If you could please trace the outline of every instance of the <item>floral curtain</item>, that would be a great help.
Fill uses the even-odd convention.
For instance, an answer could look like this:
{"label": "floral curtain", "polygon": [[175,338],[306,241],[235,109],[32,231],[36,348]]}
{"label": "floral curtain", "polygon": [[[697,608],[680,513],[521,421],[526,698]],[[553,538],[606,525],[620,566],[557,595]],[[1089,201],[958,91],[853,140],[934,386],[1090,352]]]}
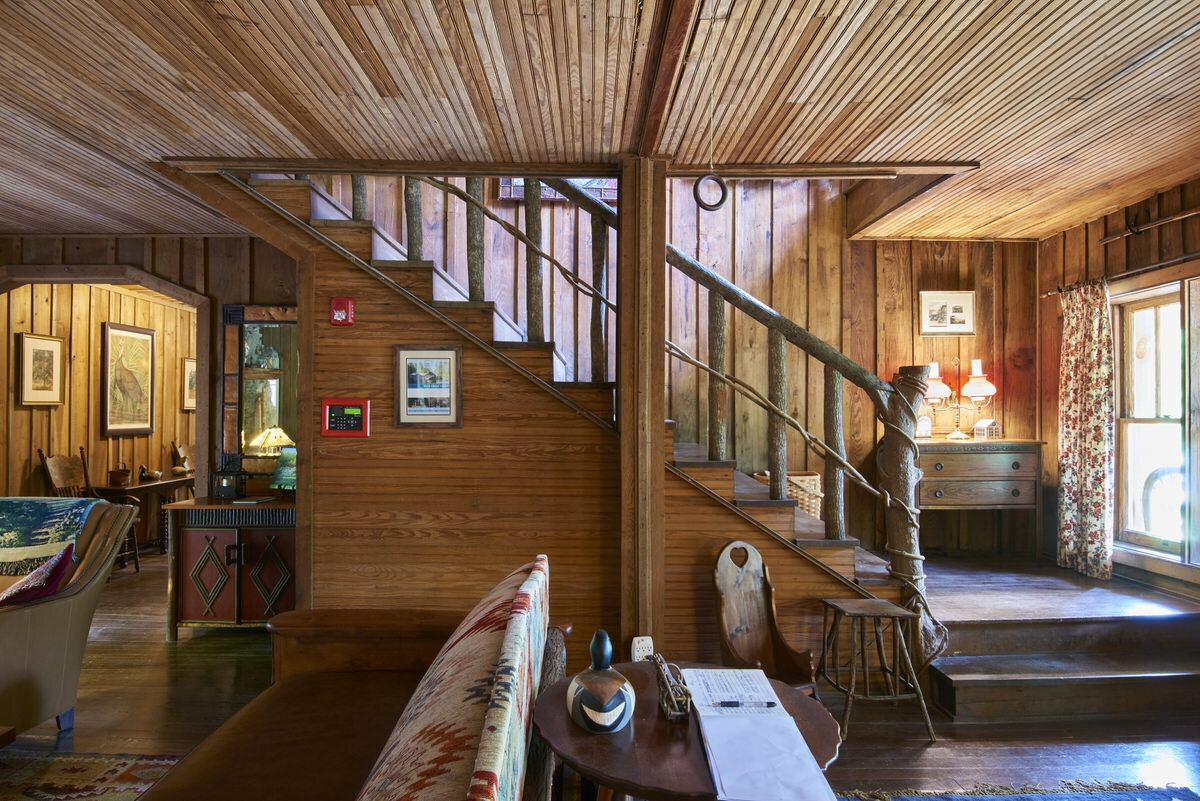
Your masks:
{"label": "floral curtain", "polygon": [[1091,283],[1061,292],[1063,315],[1059,401],[1059,484],[1057,564],[1098,579],[1110,579],[1112,574],[1114,499],[1114,360],[1107,283]]}

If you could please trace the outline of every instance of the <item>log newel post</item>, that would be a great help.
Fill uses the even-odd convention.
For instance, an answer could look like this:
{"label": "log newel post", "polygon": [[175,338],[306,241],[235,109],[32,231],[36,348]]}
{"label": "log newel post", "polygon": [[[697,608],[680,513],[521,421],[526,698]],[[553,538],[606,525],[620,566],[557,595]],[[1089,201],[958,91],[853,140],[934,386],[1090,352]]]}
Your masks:
{"label": "log newel post", "polygon": [[[724,461],[728,459],[728,385],[711,374],[708,378],[708,458],[712,461]],[[724,375],[726,370],[727,330],[725,299],[718,293],[710,291],[708,295],[709,321],[708,325],[709,365],[716,375]]]}
{"label": "log newel post", "polygon": [[[826,539],[845,540],[847,536],[844,503],[844,471],[837,459],[824,459],[822,516],[825,523]],[[832,366],[826,365],[824,369],[824,442],[843,460],[846,456],[842,412],[842,376]]]}
{"label": "log newel post", "polygon": [[406,249],[408,260],[419,261],[423,259],[423,228],[421,202],[421,183],[419,179],[405,176],[404,181],[404,196],[405,218],[407,233]]}
{"label": "log newel post", "polygon": [[768,400],[773,409],[769,414],[767,435],[768,439],[767,450],[770,496],[772,500],[787,499],[787,426],[783,415],[787,414],[786,403],[787,386],[786,363],[787,341],[782,333],[773,329],[768,332]]}
{"label": "log newel post", "polygon": [[[590,332],[592,376],[592,382],[605,382],[609,380],[608,369],[608,345],[607,308],[598,299],[593,298],[591,302]],[[602,218],[596,215],[591,215],[591,230],[592,269],[591,286],[596,292],[604,297],[608,297],[607,275],[608,269],[606,256],[608,235],[608,226]]]}
{"label": "log newel post", "polygon": [[484,260],[484,218],[482,206],[483,198],[483,178],[469,176],[466,180],[466,193],[480,204],[468,203],[466,211],[467,254],[468,270],[468,295],[470,301],[485,301]]}
{"label": "log newel post", "polygon": [[526,247],[526,287],[527,341],[532,342],[545,342],[543,285],[541,257],[538,251],[542,245],[541,210],[541,184],[539,180],[526,178],[524,182],[524,202],[526,229],[526,235],[536,248]]}
{"label": "log newel post", "polygon": [[351,175],[352,193],[352,219],[359,221],[367,219],[367,186],[366,175]]}

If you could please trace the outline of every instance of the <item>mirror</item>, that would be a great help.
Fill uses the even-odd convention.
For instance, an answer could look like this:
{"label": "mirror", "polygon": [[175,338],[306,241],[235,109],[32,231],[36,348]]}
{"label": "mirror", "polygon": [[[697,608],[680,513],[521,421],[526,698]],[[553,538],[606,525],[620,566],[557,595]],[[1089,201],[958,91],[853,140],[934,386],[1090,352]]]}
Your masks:
{"label": "mirror", "polygon": [[225,306],[224,311],[224,401],[222,428],[222,470],[239,470],[250,475],[274,473],[277,460],[283,449],[293,446],[297,427],[297,340],[296,309],[292,307],[248,306]]}

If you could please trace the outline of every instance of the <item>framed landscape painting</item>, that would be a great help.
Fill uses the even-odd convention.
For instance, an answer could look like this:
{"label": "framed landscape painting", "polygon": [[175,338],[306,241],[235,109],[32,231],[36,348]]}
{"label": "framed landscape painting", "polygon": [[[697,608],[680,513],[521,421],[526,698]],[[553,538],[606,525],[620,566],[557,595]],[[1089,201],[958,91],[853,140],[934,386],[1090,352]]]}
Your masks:
{"label": "framed landscape painting", "polygon": [[115,437],[148,434],[153,432],[155,349],[156,331],[115,323],[105,323],[103,329],[101,375],[101,435],[107,437]]}
{"label": "framed landscape painting", "polygon": [[21,373],[19,403],[23,405],[40,406],[58,405],[64,402],[63,355],[63,342],[62,338],[26,333],[20,333]]}
{"label": "framed landscape painting", "polygon": [[421,425],[436,424],[452,426],[461,426],[461,346],[430,347],[422,348],[398,345],[394,347],[395,425]]}

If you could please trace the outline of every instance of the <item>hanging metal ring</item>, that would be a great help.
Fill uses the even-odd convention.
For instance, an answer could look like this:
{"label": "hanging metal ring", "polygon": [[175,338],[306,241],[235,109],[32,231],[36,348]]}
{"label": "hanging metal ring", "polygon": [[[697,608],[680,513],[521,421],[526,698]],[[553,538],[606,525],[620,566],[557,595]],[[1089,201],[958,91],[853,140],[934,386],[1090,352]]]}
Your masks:
{"label": "hanging metal ring", "polygon": [[[728,197],[728,188],[724,180],[714,172],[710,172],[697,179],[693,186],[693,196],[698,206],[708,211],[713,211],[722,207],[725,203]],[[708,203],[703,200],[701,194],[701,185],[708,181],[716,182],[720,189],[720,195],[718,199],[715,203]]]}

